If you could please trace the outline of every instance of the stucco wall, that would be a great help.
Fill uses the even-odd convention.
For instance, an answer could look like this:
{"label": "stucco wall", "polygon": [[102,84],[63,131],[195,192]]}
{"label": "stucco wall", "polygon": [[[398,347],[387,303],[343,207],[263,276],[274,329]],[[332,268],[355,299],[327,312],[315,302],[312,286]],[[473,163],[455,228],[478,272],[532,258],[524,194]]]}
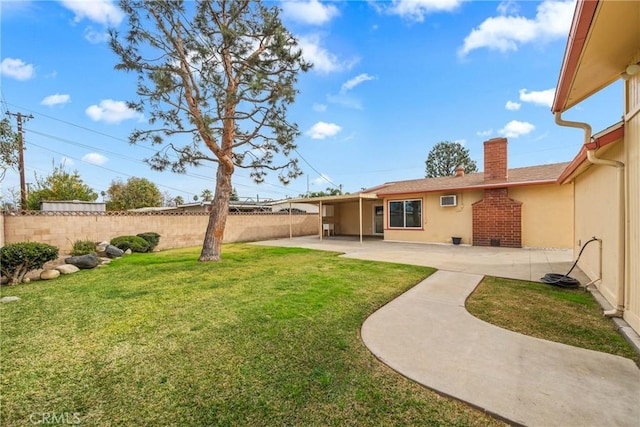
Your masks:
{"label": "stucco wall", "polygon": [[[206,213],[178,215],[174,214],[100,215],[85,213],[81,215],[4,215],[4,243],[13,243],[23,241],[36,241],[50,244],[59,247],[62,253],[68,253],[76,240],[90,240],[95,241],[108,240],[119,235],[134,235],[139,233],[152,231],[161,234],[159,249],[177,248],[201,245],[209,218]],[[317,234],[317,215],[311,214],[229,214],[224,236],[224,242],[251,241],[289,237],[290,227],[294,236]]]}
{"label": "stucco wall", "polygon": [[[423,199],[423,230],[404,230],[388,229],[386,215],[384,238],[391,241],[404,241],[438,243],[451,243],[453,237],[462,237],[462,244],[471,244],[472,238],[472,204],[482,198],[482,191],[475,191],[432,193],[428,193],[418,197],[414,195],[396,196],[384,200],[385,206],[385,216],[387,211],[386,207],[388,202],[392,200],[414,199],[419,198]],[[440,207],[440,196],[455,194],[457,198],[457,207]]]}
{"label": "stucco wall", "polygon": [[[592,165],[587,171],[579,176],[575,182],[575,247],[573,251],[577,254],[586,242],[594,236],[602,240],[602,281],[598,286],[599,290],[609,302],[615,302],[616,288],[619,279],[617,271],[617,259],[623,255],[618,253],[618,238],[617,219],[619,214],[617,206],[617,181],[615,168]],[[600,252],[598,243],[591,243],[584,251],[579,262],[579,268],[593,280],[600,276]],[[623,145],[619,142],[601,157],[614,160],[622,160],[623,154]]]}
{"label": "stucco wall", "polygon": [[[636,74],[633,78],[628,81],[625,86],[627,92],[625,106],[625,157],[627,180],[627,204],[626,257],[626,290],[627,298],[624,318],[636,331],[640,332],[640,202],[640,74]],[[639,48],[632,63],[640,61],[640,50]]]}
{"label": "stucco wall", "polygon": [[[335,233],[345,235],[359,235],[360,232],[359,227],[359,202],[348,202],[346,203],[338,203],[334,205],[337,228]],[[369,236],[373,234],[373,205],[382,205],[382,201],[363,201],[362,216],[363,235]]]}
{"label": "stucco wall", "polygon": [[[571,248],[573,240],[573,185],[560,186],[551,184],[538,186],[512,187],[508,190],[508,197],[522,202],[522,245],[528,247]],[[471,244],[473,235],[472,224],[472,204],[483,199],[483,190],[470,190],[472,191],[437,193],[428,193],[421,196],[412,195],[396,196],[384,199],[385,211],[389,200],[423,199],[423,230],[396,230],[388,229],[386,216],[384,240],[438,243],[451,243],[451,237],[462,237],[462,244]],[[440,195],[457,194],[458,205],[454,207],[440,207]]]}
{"label": "stucco wall", "polygon": [[561,186],[554,184],[547,185],[520,187],[513,187],[509,189],[509,197],[522,202],[522,247],[573,248],[573,184],[566,184]]}

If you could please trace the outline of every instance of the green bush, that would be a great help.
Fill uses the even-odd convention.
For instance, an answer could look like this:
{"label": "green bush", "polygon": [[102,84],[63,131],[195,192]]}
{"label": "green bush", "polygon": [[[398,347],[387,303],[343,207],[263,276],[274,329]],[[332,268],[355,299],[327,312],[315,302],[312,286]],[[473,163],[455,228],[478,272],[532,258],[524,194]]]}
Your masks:
{"label": "green bush", "polygon": [[151,251],[156,247],[158,246],[159,242],[161,236],[158,233],[154,232],[147,232],[138,234],[136,235],[146,240],[149,244],[149,251]]}
{"label": "green bush", "polygon": [[20,242],[18,243],[8,244],[0,249],[0,269],[3,276],[7,277],[12,285],[17,284],[22,282],[26,273],[43,267],[46,262],[55,260],[58,256],[58,248],[44,243],[34,242]]}
{"label": "green bush", "polygon": [[125,251],[129,249],[133,252],[139,252],[143,253],[149,251],[150,245],[144,238],[136,236],[119,236],[114,238],[110,242],[110,244],[119,248]]}
{"label": "green bush", "polygon": [[74,242],[72,250],[70,255],[77,256],[84,255],[96,252],[96,245],[93,241],[85,240],[78,240]]}

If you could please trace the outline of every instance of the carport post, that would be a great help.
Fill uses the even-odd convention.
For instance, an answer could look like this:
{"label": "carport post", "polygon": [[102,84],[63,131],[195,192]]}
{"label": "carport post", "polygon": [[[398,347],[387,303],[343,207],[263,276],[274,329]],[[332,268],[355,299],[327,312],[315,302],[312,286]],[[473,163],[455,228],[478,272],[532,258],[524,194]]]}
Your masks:
{"label": "carport post", "polygon": [[323,223],[322,225],[323,208],[322,201],[320,201],[319,204],[319,231],[320,241],[324,240],[323,239]]}
{"label": "carport post", "polygon": [[363,240],[363,203],[361,195],[359,198],[359,229],[360,243],[362,246]]}

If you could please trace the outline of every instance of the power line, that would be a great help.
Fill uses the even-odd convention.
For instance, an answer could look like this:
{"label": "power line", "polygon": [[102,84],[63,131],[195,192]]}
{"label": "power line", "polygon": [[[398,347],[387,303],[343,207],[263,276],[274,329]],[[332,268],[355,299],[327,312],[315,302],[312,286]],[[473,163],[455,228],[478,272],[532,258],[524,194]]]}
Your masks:
{"label": "power line", "polygon": [[[109,138],[118,141],[130,144],[130,140],[119,137],[68,121],[54,117],[50,115],[27,108],[20,107],[34,114],[89,132]],[[106,153],[127,160],[126,156],[96,147],[71,141],[51,135],[46,134],[32,130],[28,131],[42,135],[40,136],[50,137],[54,139],[74,145],[100,152]],[[297,149],[294,150],[305,163],[322,179],[337,189],[341,189],[341,187],[335,184],[311,165],[309,161],[302,156]],[[266,181],[263,183],[273,187],[288,190],[292,190],[292,188],[272,183]],[[157,150],[144,145],[136,145],[136,147],[156,153]],[[237,184],[257,191],[258,187],[252,187],[247,185]],[[252,178],[239,174],[234,175],[238,177],[248,179]],[[271,190],[272,192],[287,195],[290,191],[286,193],[278,191]],[[211,165],[202,164],[203,167],[214,169]],[[12,103],[5,102],[7,105],[18,106]],[[137,159],[132,159],[132,161],[140,161]],[[189,176],[196,176],[196,174],[190,174]],[[207,179],[211,179],[209,176]]]}

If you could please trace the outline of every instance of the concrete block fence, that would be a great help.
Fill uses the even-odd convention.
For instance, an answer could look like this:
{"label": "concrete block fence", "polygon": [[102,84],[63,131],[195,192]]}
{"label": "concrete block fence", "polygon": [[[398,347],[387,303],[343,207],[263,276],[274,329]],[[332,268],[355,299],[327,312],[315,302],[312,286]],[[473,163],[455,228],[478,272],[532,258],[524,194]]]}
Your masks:
{"label": "concrete block fence", "polygon": [[[158,249],[180,248],[201,245],[208,222],[209,214],[205,212],[186,212],[174,213],[152,212],[137,213],[123,212],[53,212],[30,211],[18,213],[0,213],[0,246],[11,243],[27,241],[46,243],[58,247],[61,253],[69,253],[77,240],[100,241],[123,235],[133,235],[145,232],[155,232],[161,235]],[[224,236],[224,243],[265,240],[290,237],[290,231],[293,236],[311,235],[318,233],[318,218],[316,214],[258,213],[229,213]]]}

